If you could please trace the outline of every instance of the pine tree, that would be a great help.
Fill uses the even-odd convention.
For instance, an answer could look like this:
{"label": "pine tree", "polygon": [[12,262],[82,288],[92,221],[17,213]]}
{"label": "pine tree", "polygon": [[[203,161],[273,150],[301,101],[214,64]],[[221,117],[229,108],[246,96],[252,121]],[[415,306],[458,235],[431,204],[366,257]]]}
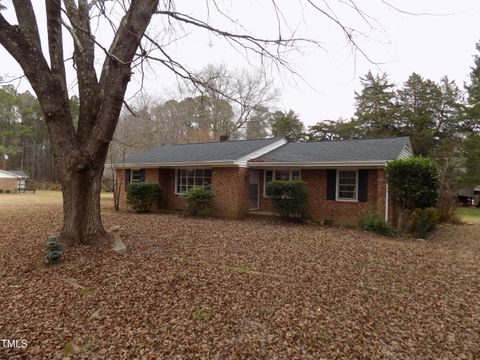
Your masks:
{"label": "pine tree", "polygon": [[435,132],[435,136],[440,142],[447,139],[452,140],[460,140],[460,138],[465,131],[469,131],[468,126],[464,123],[465,113],[464,95],[463,93],[454,81],[450,81],[446,75],[441,80],[438,86],[441,94],[438,112],[436,117]]}
{"label": "pine tree", "polygon": [[286,113],[281,111],[277,111],[272,115],[271,126],[271,132],[274,137],[285,137],[289,141],[297,141],[305,139],[305,130],[304,125],[297,114],[292,110],[290,110]]}
{"label": "pine tree", "polygon": [[260,139],[268,137],[268,128],[270,120],[272,115],[268,108],[263,106],[260,106],[253,109],[252,114],[249,119],[246,123],[246,132],[245,134],[247,139]]}
{"label": "pine tree", "polygon": [[394,122],[396,110],[395,99],[394,84],[389,82],[388,77],[386,73],[374,75],[369,71],[366,76],[360,79],[363,88],[360,93],[355,93],[356,106],[355,117],[355,121],[362,137],[372,138],[385,137],[389,137],[397,135],[396,127]]}
{"label": "pine tree", "polygon": [[[480,55],[474,55],[474,65],[471,69],[470,78],[470,84],[465,86],[468,93],[468,122],[473,130],[480,131]],[[476,45],[476,50],[480,52],[480,41]]]}
{"label": "pine tree", "polygon": [[434,82],[430,80],[426,80],[416,73],[412,73],[401,89],[397,91],[398,113],[399,118],[398,122],[400,134],[410,136],[414,153],[417,155],[426,156],[431,152],[435,145],[435,133],[438,117],[442,102],[442,94],[438,85]]}

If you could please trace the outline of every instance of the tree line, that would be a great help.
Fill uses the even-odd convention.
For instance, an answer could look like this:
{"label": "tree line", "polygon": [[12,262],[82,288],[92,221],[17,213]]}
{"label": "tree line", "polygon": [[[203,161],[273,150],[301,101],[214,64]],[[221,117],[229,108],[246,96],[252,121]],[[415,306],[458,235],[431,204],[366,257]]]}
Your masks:
{"label": "tree line", "polygon": [[[2,85],[0,89],[0,169],[7,169],[22,170],[34,180],[42,182],[53,182],[57,180],[54,161],[52,154],[48,136],[48,132],[43,113],[38,99],[28,91],[20,92],[12,85]],[[78,114],[78,97],[72,96],[70,100],[72,112]]]}
{"label": "tree line", "polygon": [[[438,83],[413,72],[401,86],[395,86],[386,73],[376,74],[369,72],[360,78],[361,90],[355,93],[355,113],[351,119],[323,120],[307,128],[294,110],[280,111],[275,106],[280,94],[271,81],[263,73],[251,71],[232,71],[223,66],[209,65],[194,75],[203,83],[202,91],[186,84],[180,87],[180,96],[162,102],[146,101],[135,110],[124,108],[110,150],[110,161],[117,162],[127,156],[166,144],[218,141],[222,136],[232,139],[255,139],[269,137],[285,137],[291,141],[319,141],[410,136],[414,154],[432,158],[440,167],[449,186],[474,186],[480,182],[480,55],[475,55],[469,83],[462,88],[445,75]],[[55,181],[55,168],[48,140],[47,128],[38,100],[30,92],[18,93],[12,85],[0,86],[0,154],[8,154],[8,167],[26,171],[32,178],[42,181]],[[78,98],[74,95],[70,100],[71,114],[78,114]],[[480,52],[480,42],[476,47]]]}

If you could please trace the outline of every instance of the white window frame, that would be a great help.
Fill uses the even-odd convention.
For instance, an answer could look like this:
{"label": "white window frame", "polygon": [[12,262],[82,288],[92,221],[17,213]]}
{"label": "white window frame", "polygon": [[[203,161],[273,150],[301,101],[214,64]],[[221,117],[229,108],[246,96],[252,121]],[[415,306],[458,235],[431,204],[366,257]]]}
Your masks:
{"label": "white window frame", "polygon": [[289,181],[293,180],[292,179],[292,172],[294,171],[298,171],[299,173],[299,180],[301,181],[302,176],[301,171],[301,169],[291,168],[287,169],[283,169],[279,168],[281,169],[264,169],[263,180],[263,197],[268,198],[272,197],[266,194],[266,172],[268,171],[272,171],[272,181],[275,181],[275,172],[278,171],[289,171]]}
{"label": "white window frame", "polygon": [[[358,169],[337,169],[336,178],[336,201],[347,202],[358,202],[359,178],[358,173]],[[339,195],[340,174],[340,172],[341,172],[355,172],[356,176],[355,193],[355,198],[340,198]]]}
{"label": "white window frame", "polygon": [[[210,184],[207,188],[211,188],[212,181],[213,177],[213,172],[212,168],[206,168],[202,167],[200,168],[175,168],[175,173],[174,190],[174,194],[179,195],[184,195],[184,192],[177,192],[177,186],[178,176],[178,172],[182,170],[194,170],[192,171],[199,170],[210,170],[211,172],[210,180],[211,180]],[[195,181],[195,174],[194,176],[194,183]]]}
{"label": "white window frame", "polygon": [[136,183],[141,182],[143,181],[139,180],[134,180],[134,172],[139,172],[140,174],[140,179],[141,179],[141,173],[142,169],[131,169],[130,172],[130,181],[131,183],[135,182]]}

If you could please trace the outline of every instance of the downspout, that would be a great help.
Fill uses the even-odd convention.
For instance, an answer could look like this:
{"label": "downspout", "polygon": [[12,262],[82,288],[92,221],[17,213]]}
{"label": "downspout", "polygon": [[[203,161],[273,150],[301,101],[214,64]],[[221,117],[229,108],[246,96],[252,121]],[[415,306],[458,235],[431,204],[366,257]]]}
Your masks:
{"label": "downspout", "polygon": [[385,222],[388,223],[389,218],[388,214],[389,210],[389,192],[388,183],[385,183]]}

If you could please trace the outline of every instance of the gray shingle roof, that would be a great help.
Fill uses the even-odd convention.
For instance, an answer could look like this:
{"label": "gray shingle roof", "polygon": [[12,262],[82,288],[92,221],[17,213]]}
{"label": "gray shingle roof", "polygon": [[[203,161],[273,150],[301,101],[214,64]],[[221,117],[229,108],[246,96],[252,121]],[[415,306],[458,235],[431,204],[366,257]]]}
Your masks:
{"label": "gray shingle roof", "polygon": [[272,138],[271,139],[251,140],[246,140],[218,142],[191,144],[186,144],[168,145],[139,154],[128,158],[125,162],[127,164],[140,163],[138,164],[163,163],[191,163],[213,161],[233,161],[273,143],[280,139]]}
{"label": "gray shingle roof", "polygon": [[409,137],[397,137],[399,138],[379,139],[351,140],[335,141],[303,142],[290,142],[252,161],[279,162],[337,162],[360,161],[384,161],[397,159],[406,145],[409,144]]}

